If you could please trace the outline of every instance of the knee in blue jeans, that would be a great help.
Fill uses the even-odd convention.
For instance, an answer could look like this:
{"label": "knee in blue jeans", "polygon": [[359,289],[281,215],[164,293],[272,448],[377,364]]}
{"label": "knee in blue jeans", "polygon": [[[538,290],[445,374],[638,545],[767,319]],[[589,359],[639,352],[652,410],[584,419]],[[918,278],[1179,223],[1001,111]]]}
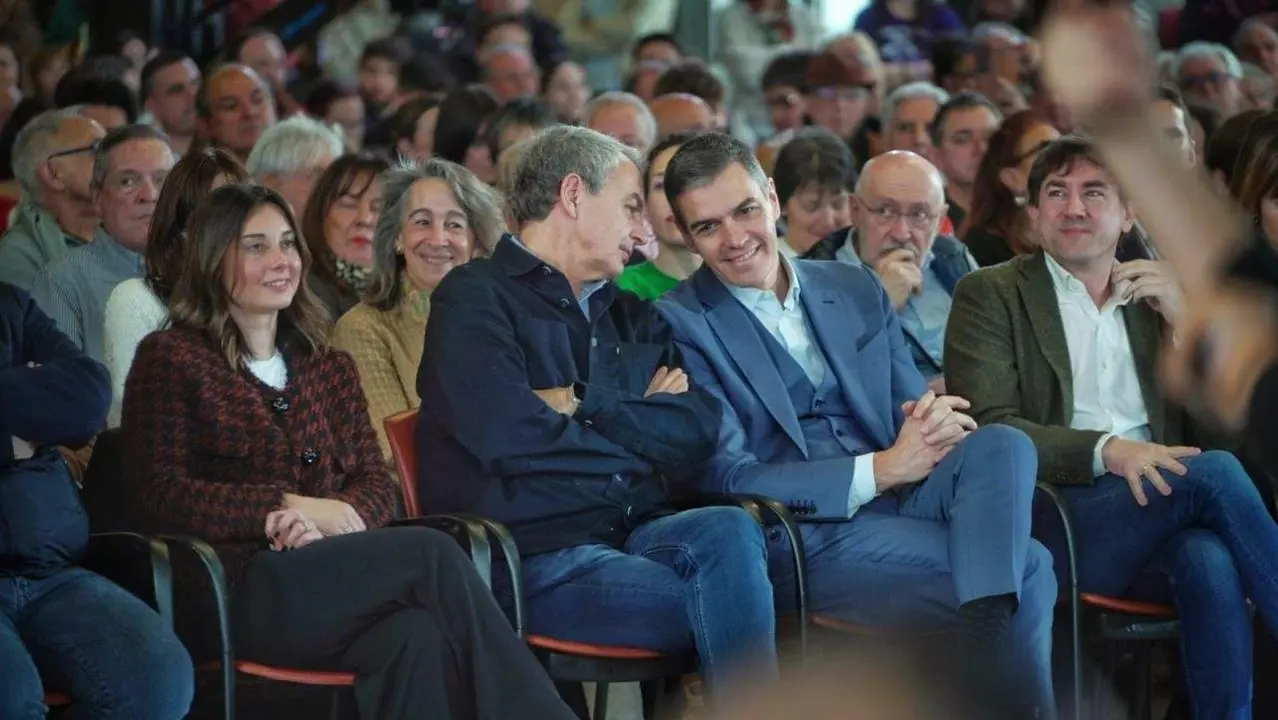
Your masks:
{"label": "knee in blue jeans", "polygon": [[132,720],[177,720],[186,716],[190,709],[194,694],[194,672],[191,659],[177,637],[166,630],[162,633],[154,634],[134,647],[127,667],[115,668],[113,672],[104,674],[108,682],[108,695],[119,700],[108,717]]}
{"label": "knee in blue jeans", "polygon": [[1231,553],[1219,536],[1207,529],[1194,528],[1180,532],[1169,540],[1166,548],[1167,556],[1171,564],[1170,571],[1176,583],[1201,583],[1215,585],[1223,583],[1238,586],[1238,573]]}
{"label": "knee in blue jeans", "polygon": [[46,716],[46,708],[43,702],[43,690],[39,676],[29,656],[0,657],[0,718],[20,720],[43,720]]}
{"label": "knee in blue jeans", "polygon": [[1249,475],[1233,453],[1221,450],[1209,450],[1198,456],[1183,460],[1190,472],[1184,477],[1171,479],[1172,486],[1182,485],[1189,489],[1201,488],[1216,493],[1223,493],[1233,497],[1241,494],[1259,502],[1260,497]]}
{"label": "knee in blue jeans", "polygon": [[1048,611],[1056,604],[1059,590],[1055,572],[1053,556],[1047,548],[1036,540],[1031,540],[1027,547],[1026,561],[1020,603],[1021,607],[1028,607]]}
{"label": "knee in blue jeans", "polygon": [[725,506],[701,508],[685,512],[692,513],[696,522],[690,524],[687,541],[695,549],[703,549],[735,557],[762,558],[766,556],[764,533],[758,521],[742,508]]}

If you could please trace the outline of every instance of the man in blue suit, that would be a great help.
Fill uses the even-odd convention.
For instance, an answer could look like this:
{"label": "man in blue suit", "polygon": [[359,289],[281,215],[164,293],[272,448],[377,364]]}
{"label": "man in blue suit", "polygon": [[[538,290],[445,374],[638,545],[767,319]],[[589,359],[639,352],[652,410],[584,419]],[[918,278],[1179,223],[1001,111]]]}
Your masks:
{"label": "man in blue suit", "polygon": [[[672,325],[691,379],[717,395],[726,409],[719,444],[703,483],[707,492],[757,493],[782,500],[798,512],[808,556],[812,609],[865,625],[907,628],[956,627],[961,651],[973,667],[1006,661],[1042,718],[1053,715],[1049,654],[1052,609],[1057,591],[1049,553],[1029,536],[1037,458],[1033,444],[1018,430],[998,425],[977,429],[962,398],[933,395],[916,368],[887,294],[866,268],[839,263],[782,259],[774,226],[779,210],[774,188],[745,144],[725,136],[707,135],[686,142],[667,167],[664,186],[677,223],[705,265],[658,304]],[[794,575],[782,535],[769,535],[773,585],[782,590]],[[912,222],[923,209],[912,207],[888,208],[894,222]],[[926,163],[916,155],[901,153],[900,161]],[[788,593],[775,594],[782,613]]]}

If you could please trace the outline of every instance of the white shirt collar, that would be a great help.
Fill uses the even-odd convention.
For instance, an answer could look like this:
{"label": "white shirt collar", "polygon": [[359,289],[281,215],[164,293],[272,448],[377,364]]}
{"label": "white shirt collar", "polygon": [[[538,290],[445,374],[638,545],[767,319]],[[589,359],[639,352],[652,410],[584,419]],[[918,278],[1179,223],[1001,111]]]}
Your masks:
{"label": "white shirt collar", "polygon": [[731,294],[748,309],[752,310],[780,305],[781,309],[788,312],[797,308],[801,290],[799,276],[789,258],[781,253],[780,258],[780,272],[786,273],[789,280],[789,288],[784,301],[778,302],[774,290],[763,290],[755,288],[735,286],[729,283],[724,283]]}
{"label": "white shirt collar", "polygon": [[[1093,302],[1084,284],[1063,267],[1049,254],[1045,252],[1044,257],[1056,294],[1060,296],[1086,299],[1089,304]],[[1122,306],[1128,304],[1129,299],[1125,297],[1125,288],[1118,285],[1112,285],[1111,297],[1106,303],[1106,308]]]}

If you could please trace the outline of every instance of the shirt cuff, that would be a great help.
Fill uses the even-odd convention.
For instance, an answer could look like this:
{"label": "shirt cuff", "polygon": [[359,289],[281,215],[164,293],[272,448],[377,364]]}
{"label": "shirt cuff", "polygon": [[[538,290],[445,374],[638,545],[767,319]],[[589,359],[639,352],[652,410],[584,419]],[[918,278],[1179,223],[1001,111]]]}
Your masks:
{"label": "shirt cuff", "polygon": [[1094,477],[1099,477],[1108,473],[1105,467],[1103,456],[1103,448],[1107,441],[1116,436],[1112,433],[1107,433],[1101,436],[1094,448],[1093,461],[1093,473]]}
{"label": "shirt cuff", "polygon": [[849,493],[848,508],[848,517],[852,516],[858,508],[874,499],[878,493],[874,469],[874,453],[868,453],[854,457],[854,473]]}

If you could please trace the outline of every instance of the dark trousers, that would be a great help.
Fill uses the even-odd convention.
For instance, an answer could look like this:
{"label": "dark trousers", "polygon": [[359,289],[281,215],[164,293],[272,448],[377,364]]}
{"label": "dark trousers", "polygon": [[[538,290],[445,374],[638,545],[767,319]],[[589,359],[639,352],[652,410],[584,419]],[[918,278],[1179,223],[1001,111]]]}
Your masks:
{"label": "dark trousers", "polygon": [[357,673],[355,695],[360,717],[368,719],[443,718],[465,720],[518,718],[564,720],[573,717],[528,649],[517,636],[462,550],[447,535],[422,528],[392,528],[328,538],[298,550],[259,553],[250,563],[236,597],[236,634],[240,657],[270,664]]}

